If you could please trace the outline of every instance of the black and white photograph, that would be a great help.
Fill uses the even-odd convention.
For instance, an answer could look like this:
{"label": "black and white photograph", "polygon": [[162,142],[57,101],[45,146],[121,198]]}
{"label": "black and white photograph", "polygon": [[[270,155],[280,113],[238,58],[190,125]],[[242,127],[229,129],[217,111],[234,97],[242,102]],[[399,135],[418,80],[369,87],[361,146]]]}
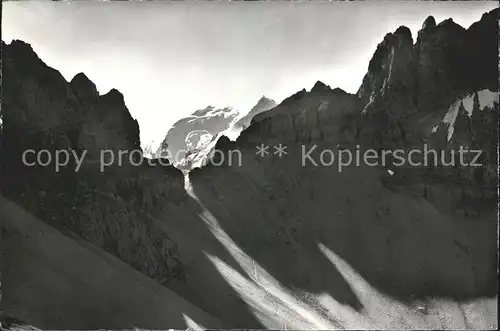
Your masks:
{"label": "black and white photograph", "polygon": [[0,159],[0,330],[498,330],[499,96],[499,4],[495,1],[307,0],[170,0],[13,0],[1,2]]}

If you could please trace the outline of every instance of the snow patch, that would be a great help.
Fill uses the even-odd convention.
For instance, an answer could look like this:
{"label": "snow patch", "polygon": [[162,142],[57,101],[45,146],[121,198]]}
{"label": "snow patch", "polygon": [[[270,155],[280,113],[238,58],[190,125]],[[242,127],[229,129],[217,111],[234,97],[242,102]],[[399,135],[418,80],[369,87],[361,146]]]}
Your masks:
{"label": "snow patch", "polygon": [[226,107],[228,108],[217,109],[213,109],[208,112],[205,117],[216,117],[223,116],[224,118],[228,118],[237,116],[238,114],[238,112],[234,109],[230,107]]}
{"label": "snow patch", "polygon": [[364,108],[361,113],[364,114],[366,113],[368,107],[373,103],[375,99],[374,94],[374,92],[372,92],[372,95],[371,93],[369,101]]}
{"label": "snow patch", "polygon": [[237,139],[243,130],[241,127],[236,127],[232,125],[227,129],[221,133],[226,136],[229,140],[234,141]]}
{"label": "snow patch", "polygon": [[[210,159],[214,155],[215,147],[218,141],[222,136],[226,136],[229,140],[234,141],[238,138],[243,128],[236,128],[232,125],[227,129],[219,133],[215,136],[207,132],[195,132],[200,134],[199,139],[196,146],[188,146],[189,153],[183,158],[174,162],[174,166],[179,167],[188,171],[195,168],[202,168]],[[188,143],[187,139],[185,143]]]}
{"label": "snow patch", "polygon": [[197,323],[187,315],[183,313],[182,315],[186,325],[188,328],[188,330],[205,330],[205,327],[202,326]]}
{"label": "snow patch", "polygon": [[447,140],[449,141],[451,138],[453,134],[454,130],[454,125],[458,112],[459,107],[462,101],[463,100],[459,99],[452,104],[443,119],[443,123],[448,124],[448,133]]}
{"label": "snow patch", "polygon": [[389,59],[389,64],[388,75],[384,80],[382,87],[380,91],[383,96],[384,94],[388,83],[390,83],[391,78],[394,59],[394,54],[395,52],[394,47],[392,47]]}
{"label": "snow patch", "polygon": [[450,106],[448,111],[443,118],[442,122],[448,124],[448,134],[447,138],[448,142],[452,137],[454,132],[454,126],[460,105],[463,104],[464,108],[469,116],[472,116],[474,105],[474,98],[477,93],[479,101],[479,108],[481,111],[488,107],[493,107],[495,103],[499,103],[499,96],[498,92],[493,92],[488,89],[484,89],[470,94],[463,98],[457,100]]}
{"label": "snow patch", "polygon": [[[197,150],[204,149],[207,144],[213,139],[213,135],[209,132],[206,130],[194,130],[196,131],[192,131],[186,136],[185,141],[186,146],[188,150]],[[198,139],[196,141],[196,135]]]}
{"label": "snow patch", "polygon": [[499,103],[499,93],[497,92],[493,92],[487,89],[482,90],[477,92],[480,106],[481,111],[482,110],[487,107],[491,107],[494,103]]}

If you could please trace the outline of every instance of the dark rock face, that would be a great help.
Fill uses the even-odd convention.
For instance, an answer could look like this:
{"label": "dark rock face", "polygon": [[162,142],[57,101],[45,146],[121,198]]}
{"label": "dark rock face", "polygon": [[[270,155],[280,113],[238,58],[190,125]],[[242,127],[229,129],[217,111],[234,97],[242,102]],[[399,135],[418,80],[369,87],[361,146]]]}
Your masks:
{"label": "dark rock face", "polygon": [[470,61],[475,65],[462,68],[467,71],[472,84],[475,90],[479,90],[485,88],[489,89],[493,91],[498,89],[498,70],[492,70],[493,66],[498,64],[498,27],[499,11],[496,10],[483,14],[481,20],[471,25],[467,31],[471,45],[469,51]]}
{"label": "dark rock face", "polygon": [[313,87],[310,92],[314,93],[318,93],[327,92],[331,91],[331,88],[322,82],[321,81],[317,81]]}
{"label": "dark rock face", "polygon": [[305,90],[300,91],[283,101],[282,103],[268,111],[260,113],[253,118],[251,126],[246,130],[242,132],[240,137],[243,139],[250,135],[260,136],[258,135],[278,137],[284,136],[293,140],[298,139],[302,139],[315,140],[324,138],[333,139],[330,135],[335,135],[339,134],[339,127],[344,122],[338,119],[350,116],[359,109],[360,105],[359,99],[354,95],[345,92],[339,89],[331,90],[329,87],[316,84],[316,90],[314,87],[309,93]]}
{"label": "dark rock face", "polygon": [[436,26],[436,22],[434,17],[432,16],[428,16],[430,17],[427,17],[422,26],[422,30],[426,29],[427,28],[432,28]]}
{"label": "dark rock face", "polygon": [[[470,36],[484,26],[480,40],[496,33],[496,28],[488,23],[490,18],[498,14],[496,10],[483,16],[483,20],[466,30],[449,20],[436,25],[429,18],[414,45],[408,29],[403,27],[386,36],[376,51],[357,95],[328,92],[329,88],[319,83],[309,92],[301,90],[271,110],[254,117],[251,126],[233,143],[224,138],[216,147],[224,151],[241,150],[243,155],[242,166],[207,166],[190,174],[193,190],[202,203],[212,212],[223,228],[239,247],[289,287],[307,291],[333,293],[338,300],[357,308],[359,302],[343,285],[335,270],[328,270],[328,264],[317,250],[317,243],[321,242],[348,261],[373,285],[401,301],[413,294],[419,297],[440,296],[460,299],[496,295],[496,191],[497,175],[491,170],[496,163],[497,133],[492,124],[498,122],[498,101],[469,117],[463,108],[459,111],[453,140],[447,140],[448,123],[441,123],[451,104],[471,93],[490,86],[490,75],[478,76],[465,69],[465,63],[474,68],[483,67],[486,62],[490,71],[496,72],[498,66],[489,60],[492,52],[479,52],[473,64],[470,49],[477,43]],[[351,165],[339,171],[337,159],[332,166],[325,166],[331,159],[329,151],[348,149],[354,154],[357,145],[361,153],[369,149],[377,151],[400,149],[406,152],[423,149],[426,141],[430,148],[451,152],[465,146],[484,150],[483,165],[477,168],[462,166],[396,166],[392,158],[383,165],[379,153],[377,166]],[[286,157],[273,156],[273,148],[281,143],[287,146]],[[262,157],[254,153],[261,143],[270,147],[270,155]],[[310,267],[323,270],[322,276],[305,270],[309,262]],[[310,156],[318,165],[303,156],[314,146]],[[265,239],[256,244],[248,235]],[[234,215],[240,215],[235,223]]]}
{"label": "dark rock face", "polygon": [[490,70],[497,64],[497,10],[483,15],[482,19],[466,30],[450,19],[436,25],[434,18],[430,17],[424,22],[422,30],[418,34],[414,46],[410,31],[404,27],[398,28],[395,33],[387,35],[377,49],[371,61],[366,75],[358,93],[364,104],[366,112],[371,108],[381,108],[376,105],[381,104],[384,108],[393,107],[399,112],[390,111],[396,116],[404,112],[436,112],[452,103],[461,95],[486,88],[494,91],[497,87],[498,72]]}
{"label": "dark rock face", "polygon": [[377,99],[388,95],[392,96],[392,93],[404,94],[413,89],[413,63],[414,59],[413,48],[413,42],[411,33],[407,27],[400,27],[393,33],[387,34],[384,39],[378,46],[369,64],[368,71],[358,92],[358,95],[365,105],[367,112]]}
{"label": "dark rock face", "polygon": [[467,80],[466,66],[474,66],[477,64],[472,63],[469,55],[470,51],[469,48],[471,44],[466,30],[451,20],[446,20],[434,27],[428,27],[420,31],[416,42],[415,49],[417,70],[416,83],[418,87],[415,97],[418,102],[419,109],[433,111],[430,107],[436,105],[435,100],[440,100],[445,104],[449,104],[452,98],[459,93],[463,93],[469,82]]}
{"label": "dark rock face", "polygon": [[98,99],[99,94],[95,85],[92,81],[89,80],[87,76],[83,73],[79,73],[71,80],[70,84],[74,92],[77,96],[81,103],[86,104],[92,103]]}
{"label": "dark rock face", "polygon": [[[176,244],[163,232],[156,231],[147,212],[162,197],[168,196],[174,204],[186,199],[182,174],[176,170],[145,167],[131,167],[130,162],[138,159],[124,157],[122,166],[117,166],[118,158],[112,167],[101,173],[98,165],[102,150],[111,150],[116,156],[119,150],[128,151],[140,150],[139,129],[137,121],[131,117],[120,92],[113,90],[104,95],[98,95],[95,85],[83,74],[79,74],[69,83],[55,70],[46,66],[37,56],[29,45],[18,40],[9,45],[3,45],[3,113],[4,129],[2,133],[2,193],[20,204],[53,226],[72,231],[96,245],[105,249],[147,275],[161,282],[165,282],[181,273]],[[75,173],[76,163],[72,160],[57,173],[53,167],[33,166],[29,167],[22,164],[22,153],[28,149],[48,149],[54,156],[56,150],[71,150],[80,156],[87,151],[81,170]],[[158,179],[169,184],[158,186]]]}
{"label": "dark rock face", "polygon": [[[370,63],[368,71],[358,92],[358,96],[362,99],[367,108],[374,107],[378,98],[387,95],[392,99],[380,101],[387,106],[396,103],[398,108],[405,108],[409,111],[415,108],[419,111],[434,112],[441,107],[447,106],[460,95],[485,88],[496,90],[498,83],[498,71],[491,70],[497,63],[497,35],[498,29],[497,25],[498,11],[493,11],[484,15],[480,21],[475,23],[467,30],[449,19],[437,24],[432,16],[427,18],[418,34],[415,45],[413,43],[411,33],[406,27],[400,27],[393,34],[389,33],[379,45]],[[395,98],[402,98],[407,99],[401,103]]]}

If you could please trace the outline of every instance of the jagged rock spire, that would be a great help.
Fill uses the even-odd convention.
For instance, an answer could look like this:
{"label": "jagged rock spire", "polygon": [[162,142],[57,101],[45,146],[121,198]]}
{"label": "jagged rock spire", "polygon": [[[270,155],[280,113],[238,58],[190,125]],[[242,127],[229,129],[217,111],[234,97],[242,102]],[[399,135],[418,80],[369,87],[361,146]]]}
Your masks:
{"label": "jagged rock spire", "polygon": [[428,16],[424,22],[423,21],[422,29],[426,29],[428,27],[434,27],[436,26],[436,22],[434,17],[432,16]]}
{"label": "jagged rock spire", "polygon": [[95,101],[99,96],[96,86],[84,73],[79,73],[74,76],[70,83],[71,86],[74,92],[82,103],[86,103],[88,102]]}

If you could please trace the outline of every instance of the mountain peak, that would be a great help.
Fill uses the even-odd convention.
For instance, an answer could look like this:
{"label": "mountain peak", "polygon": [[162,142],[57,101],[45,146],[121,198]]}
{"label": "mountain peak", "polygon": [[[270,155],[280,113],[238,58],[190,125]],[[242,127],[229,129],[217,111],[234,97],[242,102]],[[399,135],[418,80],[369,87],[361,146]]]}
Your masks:
{"label": "mountain peak", "polygon": [[274,100],[269,98],[264,95],[259,99],[258,103],[263,102],[275,102]]}
{"label": "mountain peak", "polygon": [[331,87],[318,80],[313,87],[310,92],[320,92],[331,91]]}
{"label": "mountain peak", "polygon": [[90,79],[84,74],[86,73],[81,72],[77,74],[72,78],[71,82],[80,81],[90,81]]}
{"label": "mountain peak", "polygon": [[31,45],[31,44],[25,42],[21,40],[13,39],[10,44],[7,44],[5,49],[10,51],[15,57],[23,60],[30,64],[42,62],[45,66],[45,64],[38,56]]}
{"label": "mountain peak", "polygon": [[109,92],[99,97],[100,103],[102,103],[102,105],[105,105],[114,109],[117,107],[116,109],[126,109],[126,110],[128,114],[128,109],[125,103],[125,100],[123,95],[121,92],[114,88],[112,88]]}
{"label": "mountain peak", "polygon": [[277,104],[276,103],[273,99],[271,99],[265,96],[262,96],[257,103],[251,110],[251,112],[254,111],[260,112],[261,110],[261,108],[266,108],[273,107]]}
{"label": "mountain peak", "polygon": [[83,73],[79,73],[72,78],[71,82],[70,80],[70,85],[75,93],[77,95],[81,102],[84,102],[97,99],[99,95],[95,84]]}
{"label": "mountain peak", "polygon": [[114,88],[113,88],[106,94],[104,95],[108,97],[108,98],[112,98],[115,99],[124,100],[124,97],[122,93],[116,89]]}
{"label": "mountain peak", "polygon": [[452,18],[447,18],[449,19],[444,20],[438,24],[438,27],[445,27],[449,29],[453,29],[459,31],[465,31],[466,29],[464,28],[459,24],[455,22]]}
{"label": "mountain peak", "polygon": [[428,16],[425,21],[424,21],[422,26],[422,30],[427,28],[428,27],[434,27],[436,26],[436,22],[434,17],[432,16]]}
{"label": "mountain peak", "polygon": [[336,94],[340,94],[344,95],[349,94],[349,93],[340,88],[336,87],[338,88],[334,88],[332,91],[332,93]]}
{"label": "mountain peak", "polygon": [[448,24],[454,23],[453,19],[451,18],[447,18],[449,19],[444,20],[438,24],[440,26]]}
{"label": "mountain peak", "polygon": [[400,35],[407,38],[408,39],[412,40],[412,35],[411,30],[407,27],[403,25],[401,26],[399,26],[394,33],[394,35]]}
{"label": "mountain peak", "polygon": [[235,127],[239,127],[245,129],[249,126],[253,118],[259,114],[267,111],[277,106],[277,104],[274,100],[267,97],[263,95],[256,104],[246,115],[241,118],[236,122]]}
{"label": "mountain peak", "polygon": [[32,46],[28,43],[22,40],[17,39],[13,39],[9,45],[10,46],[17,47],[21,47],[28,48],[32,50]]}

